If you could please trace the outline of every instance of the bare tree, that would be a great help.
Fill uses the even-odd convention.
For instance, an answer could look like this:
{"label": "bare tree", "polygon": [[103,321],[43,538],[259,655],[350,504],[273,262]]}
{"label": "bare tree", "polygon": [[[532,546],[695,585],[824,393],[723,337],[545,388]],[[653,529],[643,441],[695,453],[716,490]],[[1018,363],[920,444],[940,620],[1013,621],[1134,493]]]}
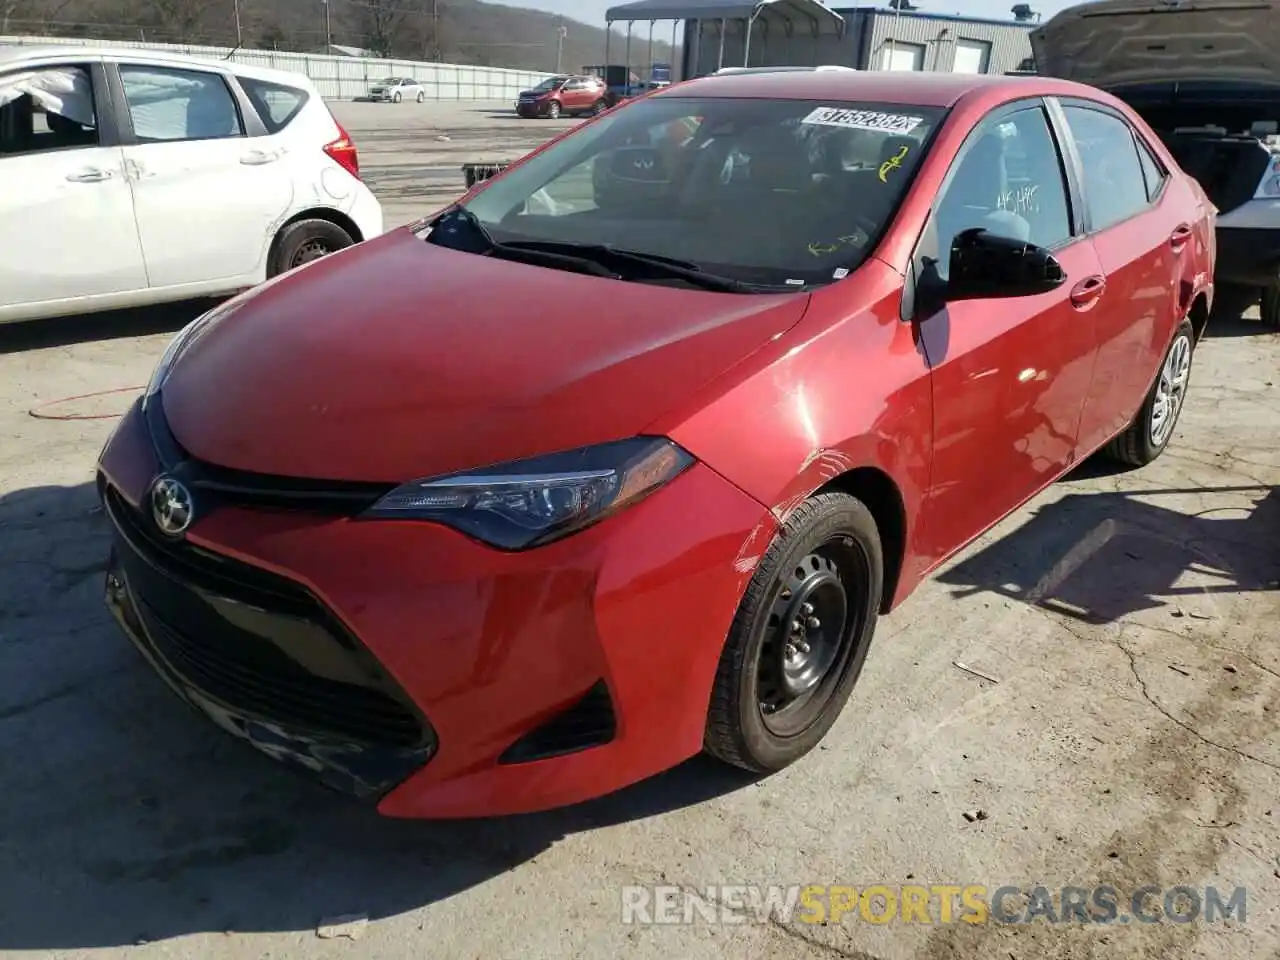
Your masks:
{"label": "bare tree", "polygon": [[377,57],[390,57],[405,47],[407,38],[405,27],[418,10],[411,0],[352,0],[350,5],[353,11],[357,29],[363,39],[363,46]]}

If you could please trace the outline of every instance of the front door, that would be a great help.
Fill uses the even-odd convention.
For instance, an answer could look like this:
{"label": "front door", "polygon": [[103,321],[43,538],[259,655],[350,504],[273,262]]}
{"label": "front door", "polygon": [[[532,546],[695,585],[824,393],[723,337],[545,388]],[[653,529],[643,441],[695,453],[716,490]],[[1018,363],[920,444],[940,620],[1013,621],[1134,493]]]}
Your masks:
{"label": "front door", "polygon": [[945,281],[952,239],[961,231],[975,226],[1052,249],[1068,278],[1056,291],[1032,296],[954,301],[917,318],[921,344],[931,371],[934,399],[934,467],[921,521],[926,550],[935,560],[964,544],[1067,470],[1076,458],[1078,428],[1096,354],[1091,294],[1102,272],[1097,255],[1076,225],[1058,148],[1042,103],[1038,100],[1003,108],[988,118],[972,133],[942,188],[916,260],[917,275],[933,267]]}
{"label": "front door", "polygon": [[37,303],[67,301],[69,312],[77,299],[147,289],[147,280],[135,223],[130,186],[126,178],[121,147],[112,139],[110,123],[100,125],[99,102],[107,102],[93,83],[94,66],[67,64],[0,73],[0,312]]}
{"label": "front door", "polygon": [[269,241],[293,202],[293,185],[278,136],[249,137],[232,93],[221,73],[146,65],[120,64],[119,69],[135,142],[125,147],[125,159],[134,183],[134,202],[140,238],[152,287],[170,287],[244,279],[261,272]]}

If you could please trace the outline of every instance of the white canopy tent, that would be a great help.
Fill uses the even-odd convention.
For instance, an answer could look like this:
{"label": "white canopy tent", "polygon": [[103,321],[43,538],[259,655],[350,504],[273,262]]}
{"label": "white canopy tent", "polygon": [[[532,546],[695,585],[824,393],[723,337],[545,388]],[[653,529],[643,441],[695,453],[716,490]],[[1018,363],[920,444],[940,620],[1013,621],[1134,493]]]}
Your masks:
{"label": "white canopy tent", "polygon": [[[704,22],[718,23],[719,49],[715,70],[725,67],[725,41],[728,25],[733,22],[742,23],[744,34],[743,66],[750,66],[752,36],[759,26],[764,32],[777,28],[789,39],[799,31],[810,33],[816,43],[824,36],[844,36],[845,20],[818,0],[692,0],[682,3],[677,0],[637,0],[608,10],[605,15],[610,28],[607,37],[611,37],[613,22],[627,22],[627,64],[629,69],[632,28],[635,23],[648,21],[651,61],[654,27],[656,21],[675,20],[672,38],[673,51],[678,45],[676,35],[680,21],[694,21],[697,25],[691,51],[685,52],[692,72],[697,73]],[[610,56],[606,39],[606,62]]]}

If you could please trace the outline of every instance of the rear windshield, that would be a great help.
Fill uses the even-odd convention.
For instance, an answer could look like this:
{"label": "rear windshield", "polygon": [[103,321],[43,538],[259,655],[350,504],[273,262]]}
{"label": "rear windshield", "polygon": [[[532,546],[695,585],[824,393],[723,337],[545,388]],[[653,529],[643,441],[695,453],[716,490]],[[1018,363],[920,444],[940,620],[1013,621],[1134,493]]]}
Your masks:
{"label": "rear windshield", "polygon": [[284,129],[298,114],[309,98],[309,94],[305,91],[291,86],[243,77],[238,77],[239,82],[252,103],[268,132],[274,134]]}
{"label": "rear windshield", "polygon": [[498,243],[517,241],[600,244],[696,264],[703,270],[750,284],[789,287],[809,286],[839,280],[868,257],[895,212],[944,112],[938,109],[886,103],[743,99],[701,99],[660,96],[637,102],[584,127],[493,182],[465,204]]}

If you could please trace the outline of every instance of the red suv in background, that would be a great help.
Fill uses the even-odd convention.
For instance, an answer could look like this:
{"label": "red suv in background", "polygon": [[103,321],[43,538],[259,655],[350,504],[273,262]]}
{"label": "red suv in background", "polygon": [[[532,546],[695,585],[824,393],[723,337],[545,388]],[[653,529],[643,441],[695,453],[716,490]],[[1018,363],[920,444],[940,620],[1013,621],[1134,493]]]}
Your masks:
{"label": "red suv in background", "polygon": [[563,75],[549,78],[534,88],[521,92],[515,105],[516,112],[521,118],[539,117],[556,119],[563,115],[593,115],[603,111],[607,106],[607,87],[602,79],[596,77]]}

